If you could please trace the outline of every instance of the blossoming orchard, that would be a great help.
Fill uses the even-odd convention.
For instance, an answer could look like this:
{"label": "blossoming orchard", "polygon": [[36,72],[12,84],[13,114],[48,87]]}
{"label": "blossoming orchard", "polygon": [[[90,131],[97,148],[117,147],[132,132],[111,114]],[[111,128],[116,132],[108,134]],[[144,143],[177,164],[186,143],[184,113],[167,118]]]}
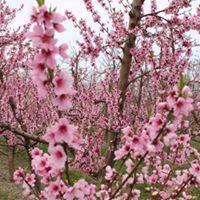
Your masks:
{"label": "blossoming orchard", "polygon": [[[60,13],[58,8],[49,7],[44,0],[37,0],[30,14],[30,21],[20,28],[14,29],[11,24],[23,7],[18,9],[9,7],[6,0],[0,0],[0,22],[1,26],[0,41],[0,154],[6,154],[7,163],[5,167],[9,174],[13,187],[16,183],[21,195],[21,199],[56,200],[173,200],[185,200],[200,199],[200,95],[199,91],[200,81],[200,12],[199,0],[169,0],[166,5],[158,6],[161,0],[80,0],[84,3],[85,11],[91,19],[79,18],[70,10]],[[71,38],[71,28],[79,35],[74,45],[70,44],[67,39],[60,42],[59,37]],[[17,162],[20,152],[24,153],[25,166]],[[68,3],[63,0],[63,5]]]}

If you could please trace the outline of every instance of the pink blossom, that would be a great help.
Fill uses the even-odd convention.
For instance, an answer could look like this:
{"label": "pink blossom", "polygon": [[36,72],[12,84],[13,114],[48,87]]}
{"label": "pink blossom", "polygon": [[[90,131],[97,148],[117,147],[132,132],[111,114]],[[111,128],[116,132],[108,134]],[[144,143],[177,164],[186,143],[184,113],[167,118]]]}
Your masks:
{"label": "pink blossom", "polygon": [[143,155],[146,149],[146,145],[142,137],[140,137],[136,135],[134,135],[131,140],[131,145],[133,150],[134,148],[134,151],[140,155]]}
{"label": "pink blossom", "polygon": [[167,200],[168,198],[168,194],[164,191],[160,191],[159,194],[161,196],[162,200]]}
{"label": "pink blossom", "polygon": [[36,147],[37,148],[32,149],[30,152],[31,157],[34,158],[37,156],[41,156],[43,152],[42,151],[42,150]]}
{"label": "pink blossom", "polygon": [[63,169],[65,165],[65,163],[67,159],[67,157],[64,151],[62,146],[58,145],[53,147],[50,150],[50,160],[51,164],[57,168],[58,169]]}
{"label": "pink blossom", "polygon": [[68,94],[73,94],[72,86],[73,82],[73,78],[68,74],[67,73],[67,72],[63,70],[54,78],[53,82],[55,87],[55,92],[57,95]]}
{"label": "pink blossom", "polygon": [[157,116],[151,118],[150,123],[150,124],[156,131],[160,129],[162,127],[163,119],[162,121],[162,116],[159,114],[155,115]]}
{"label": "pink blossom", "polygon": [[46,168],[47,166],[48,168],[48,157],[46,156],[37,156],[33,158],[31,165],[32,167],[37,173],[40,172],[44,171]]}
{"label": "pink blossom", "polygon": [[[127,186],[132,184],[134,180],[134,179],[135,178],[132,177],[128,178],[128,179],[124,186]],[[128,176],[128,174],[124,174],[122,178],[122,181],[126,180],[126,179]]]}
{"label": "pink blossom", "polygon": [[48,90],[46,84],[46,75],[42,73],[44,72],[39,73],[37,70],[35,70],[31,73],[31,77],[34,83],[37,87],[39,97],[42,98],[48,95]]}
{"label": "pink blossom", "polygon": [[52,26],[53,26],[54,23],[59,23],[64,21],[65,19],[66,18],[58,13],[53,12],[49,12],[46,7],[46,5],[45,7],[44,5],[40,7],[39,10],[38,21],[39,23],[44,22],[45,22],[45,26],[48,28]]}
{"label": "pink blossom", "polygon": [[36,7],[32,7],[31,21],[34,22],[36,22],[38,18],[38,14],[39,14]]}
{"label": "pink blossom", "polygon": [[72,106],[72,104],[69,98],[69,95],[65,94],[60,94],[62,95],[57,96],[54,100],[53,102],[55,106],[57,106],[59,110],[64,110],[68,111]]}
{"label": "pink blossom", "polygon": [[141,191],[137,189],[133,189],[132,192],[132,198],[130,199],[135,200],[139,200],[141,192]]}
{"label": "pink blossom", "polygon": [[53,23],[53,26],[56,31],[61,33],[61,32],[65,31],[65,29],[62,24],[58,23]]}
{"label": "pink blossom", "polygon": [[56,131],[56,133],[55,138],[56,142],[60,142],[64,141],[69,144],[71,144],[71,143],[73,139],[73,133],[75,130],[75,126],[74,128],[71,124],[70,126],[66,118],[62,118],[58,120],[60,121],[55,125]]}
{"label": "pink blossom", "polygon": [[182,90],[182,94],[188,96],[186,97],[192,96],[192,93],[189,87],[188,86],[184,86],[184,88]]}
{"label": "pink blossom", "polygon": [[53,23],[60,23],[66,20],[65,16],[64,16],[59,13],[53,12],[51,13],[52,15],[52,19]]}
{"label": "pink blossom", "polygon": [[75,195],[75,190],[72,186],[71,188],[69,188],[65,191],[64,198],[68,200],[73,200]]}
{"label": "pink blossom", "polygon": [[35,183],[36,179],[35,181],[35,174],[30,174],[28,173],[25,178],[26,181],[30,186],[34,187]]}
{"label": "pink blossom", "polygon": [[13,175],[13,180],[14,180],[16,184],[20,184],[23,179],[24,175],[24,170],[20,167],[16,170],[15,171]]}
{"label": "pink blossom", "polygon": [[55,144],[56,143],[56,139],[55,134],[56,136],[56,131],[55,127],[50,127],[52,128],[48,128],[46,133],[43,137],[43,139],[51,144]]}
{"label": "pink blossom", "polygon": [[188,116],[191,111],[193,110],[193,106],[192,104],[193,100],[190,98],[189,97],[185,99],[181,97],[180,96],[174,105],[174,112],[175,116],[183,115]]}
{"label": "pink blossom", "polygon": [[167,110],[168,109],[168,105],[167,102],[160,102],[158,105],[159,108],[163,110]]}
{"label": "pink blossom", "polygon": [[31,62],[27,63],[31,66],[32,66],[32,67],[35,72],[33,73],[37,74],[38,77],[39,75],[40,79],[43,79],[43,81],[46,77],[44,71],[46,67],[45,63],[40,62],[34,58]]}
{"label": "pink blossom", "polygon": [[50,182],[49,187],[49,192],[53,194],[54,195],[58,195],[61,189],[61,185],[60,187],[59,181],[55,182]]}
{"label": "pink blossom", "polygon": [[128,194],[126,193],[123,194],[115,198],[114,200],[126,200],[128,196]]}
{"label": "pink blossom", "polygon": [[108,180],[112,180],[114,177],[116,173],[116,170],[114,169],[109,166],[106,167],[106,172],[105,179]]}
{"label": "pink blossom", "polygon": [[68,57],[66,53],[67,48],[68,50],[68,45],[66,44],[61,44],[63,45],[59,46],[59,53],[62,57],[62,58],[66,59]]}
{"label": "pink blossom", "polygon": [[190,138],[189,135],[185,135],[183,134],[179,136],[179,140],[180,144],[184,144],[185,145],[189,142]]}
{"label": "pink blossom", "polygon": [[186,192],[183,192],[183,198],[179,199],[182,200],[194,200],[196,198],[194,196],[186,194]]}
{"label": "pink blossom", "polygon": [[129,174],[132,170],[134,166],[133,161],[131,159],[127,159],[129,160],[126,160],[125,165],[126,163],[127,171]]}
{"label": "pink blossom", "polygon": [[73,148],[79,150],[81,149],[81,146],[79,146],[85,142],[85,141],[82,136],[78,133],[77,129],[74,129],[73,136],[73,140],[71,144],[69,145]]}
{"label": "pink blossom", "polygon": [[35,56],[35,59],[38,60],[43,63],[46,63],[47,67],[51,69],[55,69],[56,67],[56,62],[57,64],[55,57],[56,53],[57,55],[58,50],[55,46],[54,48],[50,50],[51,49],[46,50],[42,49],[42,51]]}
{"label": "pink blossom", "polygon": [[41,48],[41,49],[45,49],[46,51],[51,50],[53,50],[55,45],[57,42],[57,40],[53,38],[54,32],[54,30],[52,29],[48,29],[44,31],[44,30],[41,26],[37,25],[35,25],[33,29],[33,32],[27,33],[27,37],[30,38],[35,46]]}
{"label": "pink blossom", "polygon": [[22,186],[23,188],[23,196],[27,197],[31,197],[32,193],[32,191],[29,185],[25,182],[24,181]]}
{"label": "pink blossom", "polygon": [[164,139],[164,144],[167,146],[169,146],[175,143],[177,138],[177,135],[174,133],[171,133],[167,134],[165,137],[164,135],[163,141]]}
{"label": "pink blossom", "polygon": [[121,148],[115,151],[115,160],[119,160],[130,152],[131,148],[131,145],[129,144],[124,145],[122,148]]}
{"label": "pink blossom", "polygon": [[177,95],[178,95],[176,91],[174,90],[172,90],[167,98],[167,102],[170,107],[173,107],[174,103],[175,105]]}
{"label": "pink blossom", "polygon": [[95,186],[91,185],[93,184],[89,185],[85,180],[81,179],[79,180],[74,185],[74,193],[75,197],[77,197],[79,199],[87,199],[87,198],[92,200],[96,200],[94,199],[95,191]]}
{"label": "pink blossom", "polygon": [[149,178],[148,182],[149,180],[149,183],[154,184],[158,183],[157,182],[158,176],[156,174],[152,174]]}
{"label": "pink blossom", "polygon": [[194,177],[199,178],[200,178],[200,165],[197,163],[192,163],[192,165],[190,169],[190,172]]}
{"label": "pink blossom", "polygon": [[132,133],[132,131],[130,126],[126,126],[128,127],[122,129],[122,131],[126,137],[129,136],[127,137],[131,137]]}
{"label": "pink blossom", "polygon": [[162,120],[162,116],[159,114],[155,115],[157,116],[151,117],[149,124],[146,125],[147,133],[150,137],[151,140],[154,140],[157,136],[159,130],[162,126],[163,121]]}

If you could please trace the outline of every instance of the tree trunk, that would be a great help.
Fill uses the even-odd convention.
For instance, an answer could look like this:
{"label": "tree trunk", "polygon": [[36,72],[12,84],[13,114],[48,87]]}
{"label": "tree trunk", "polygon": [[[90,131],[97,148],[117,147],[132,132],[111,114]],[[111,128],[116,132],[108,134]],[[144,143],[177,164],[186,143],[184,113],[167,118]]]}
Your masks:
{"label": "tree trunk", "polygon": [[[118,85],[120,92],[121,90],[119,105],[119,113],[122,118],[123,115],[124,106],[126,95],[126,90],[128,85],[128,81],[132,60],[132,56],[130,52],[131,49],[135,47],[135,43],[136,37],[134,34],[129,34],[129,35],[123,49],[123,56],[121,62],[120,72],[119,79],[119,85]],[[130,12],[129,13],[129,25],[128,30],[133,30],[139,23],[139,21],[141,17],[141,8],[144,2],[144,0],[133,0],[132,5],[131,3],[132,8]],[[106,166],[109,165],[112,167],[114,166],[114,153],[117,148],[119,137],[120,132],[116,133],[117,132],[112,132],[110,133],[109,142],[109,148],[107,152],[106,159]]]}
{"label": "tree trunk", "polygon": [[9,173],[10,181],[13,181],[14,165],[14,158],[15,150],[15,146],[11,146],[9,145],[7,146],[8,150],[8,163]]}

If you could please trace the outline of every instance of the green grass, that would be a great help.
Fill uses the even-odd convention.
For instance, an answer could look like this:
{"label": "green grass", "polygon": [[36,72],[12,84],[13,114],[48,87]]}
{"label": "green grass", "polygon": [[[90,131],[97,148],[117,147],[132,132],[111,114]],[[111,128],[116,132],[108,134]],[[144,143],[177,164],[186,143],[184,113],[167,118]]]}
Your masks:
{"label": "green grass", "polygon": [[5,145],[6,140],[5,139],[4,137],[0,137],[0,144]]}
{"label": "green grass", "polygon": [[197,197],[197,200],[199,200],[200,198],[200,188],[194,188],[187,193],[189,194]]}
{"label": "green grass", "polygon": [[73,183],[77,182],[79,179],[83,179],[87,181],[88,183],[92,183],[95,184],[96,182],[96,181],[85,174],[81,172],[78,170],[73,169],[75,170],[70,170],[70,177]]}
{"label": "green grass", "polygon": [[151,193],[148,191],[147,190],[148,184],[144,183],[145,184],[138,184],[136,185],[136,189],[139,189],[141,191],[140,200],[145,200],[151,197]]}
{"label": "green grass", "polygon": [[[195,142],[196,141],[191,141],[190,143],[192,147],[193,147],[198,150],[199,153],[200,151],[200,143]],[[199,142],[200,142],[200,138],[198,138]]]}
{"label": "green grass", "polygon": [[44,151],[42,152],[47,152],[48,150],[48,146],[49,145],[40,143],[36,146],[40,149]]}
{"label": "green grass", "polygon": [[[101,181],[100,179],[94,179],[81,172],[78,170],[73,169],[71,170],[70,171],[70,177],[72,182],[74,183],[78,181],[80,179],[84,179],[88,182],[94,184],[98,185],[96,186],[98,187]],[[28,158],[27,153],[25,150],[18,148],[17,147],[16,160],[16,164],[20,166],[24,167],[28,169]],[[138,189],[141,191],[141,195],[140,200],[145,200],[151,197],[151,193],[146,190],[146,189],[148,186],[148,184],[137,184],[136,187]],[[190,190],[189,191],[188,193],[192,195],[197,197],[197,199],[200,199],[200,188],[194,188]],[[192,141],[191,142],[191,146],[195,148],[200,152],[200,144],[196,142]],[[48,148],[48,145],[43,144],[39,144],[38,147],[44,151],[42,152],[47,152]],[[101,155],[104,156],[106,153],[108,147],[106,145],[102,147],[101,151]],[[8,195],[2,191],[2,193],[0,190],[1,199],[3,200],[8,198]],[[181,166],[174,168],[176,170],[181,169],[179,170],[186,169],[190,166]],[[117,161],[115,164],[116,169],[119,169],[120,166],[122,161]],[[1,137],[0,138],[0,144],[5,144],[5,139]],[[122,169],[122,170],[124,173],[126,168],[124,166]],[[71,157],[72,157],[72,155],[68,155]]]}
{"label": "green grass", "polygon": [[8,193],[4,191],[3,190],[2,192],[0,188],[0,195],[1,200],[8,200]]}

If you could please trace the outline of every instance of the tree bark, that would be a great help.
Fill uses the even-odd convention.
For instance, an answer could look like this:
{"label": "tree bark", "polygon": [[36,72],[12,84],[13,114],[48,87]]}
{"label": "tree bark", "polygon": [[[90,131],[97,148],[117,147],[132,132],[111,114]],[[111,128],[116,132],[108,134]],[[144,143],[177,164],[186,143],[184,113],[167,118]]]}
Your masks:
{"label": "tree bark", "polygon": [[9,173],[11,183],[13,180],[13,174],[15,169],[14,168],[14,158],[15,150],[15,146],[7,145],[8,151],[8,163]]}
{"label": "tree bark", "polygon": [[[119,112],[120,116],[123,116],[124,105],[126,97],[126,92],[128,84],[128,80],[132,61],[132,56],[130,52],[131,49],[135,47],[136,36],[132,33],[128,35],[127,40],[124,46],[123,51],[123,56],[121,62],[120,72],[119,77],[119,81],[118,86],[121,93],[120,95],[119,108]],[[133,0],[131,7],[132,7],[129,13],[129,23],[128,30],[133,30],[139,23],[141,16],[141,9],[143,4],[145,0]],[[110,133],[109,142],[109,146],[106,157],[106,166],[109,165],[112,167],[114,166],[114,153],[117,147],[118,141],[119,133],[113,132]]]}

